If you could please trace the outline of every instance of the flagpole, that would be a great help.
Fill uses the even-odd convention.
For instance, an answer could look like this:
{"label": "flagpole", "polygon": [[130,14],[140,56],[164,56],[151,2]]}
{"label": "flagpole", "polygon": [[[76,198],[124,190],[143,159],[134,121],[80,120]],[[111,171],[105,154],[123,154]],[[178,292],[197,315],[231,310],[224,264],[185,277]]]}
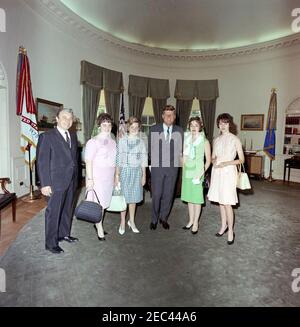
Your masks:
{"label": "flagpole", "polygon": [[270,167],[268,180],[269,182],[273,182],[274,180],[272,177],[272,170],[273,172],[272,168],[272,164],[273,160],[270,159]]}
{"label": "flagpole", "polygon": [[33,201],[40,198],[40,196],[35,195],[34,190],[32,174],[31,157],[31,153],[30,148],[31,150],[31,145],[29,142],[26,148],[27,152],[28,150],[29,166],[29,170],[30,184],[30,188],[29,201]]}

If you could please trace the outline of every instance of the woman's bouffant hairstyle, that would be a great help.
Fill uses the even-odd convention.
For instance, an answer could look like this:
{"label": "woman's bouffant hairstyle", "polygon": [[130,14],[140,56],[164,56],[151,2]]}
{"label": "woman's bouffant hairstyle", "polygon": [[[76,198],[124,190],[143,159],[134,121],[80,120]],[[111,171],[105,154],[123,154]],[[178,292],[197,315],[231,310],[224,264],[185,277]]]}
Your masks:
{"label": "woman's bouffant hairstyle", "polygon": [[236,127],[233,121],[233,117],[230,114],[226,113],[222,113],[217,117],[216,124],[219,129],[220,120],[221,121],[227,123],[229,123],[229,131],[233,133],[235,133],[236,129]]}
{"label": "woman's bouffant hairstyle", "polygon": [[107,113],[102,113],[97,117],[97,121],[96,122],[98,127],[100,127],[100,125],[104,122],[112,123],[112,119],[110,115]]}
{"label": "woman's bouffant hairstyle", "polygon": [[198,116],[194,116],[196,117],[191,117],[189,120],[188,125],[188,129],[190,129],[191,124],[193,121],[197,122],[197,123],[199,126],[199,131],[202,131],[203,127],[203,123],[200,117]]}
{"label": "woman's bouffant hairstyle", "polygon": [[137,123],[138,123],[138,127],[141,128],[141,120],[134,116],[131,116],[127,121],[128,129],[132,124]]}

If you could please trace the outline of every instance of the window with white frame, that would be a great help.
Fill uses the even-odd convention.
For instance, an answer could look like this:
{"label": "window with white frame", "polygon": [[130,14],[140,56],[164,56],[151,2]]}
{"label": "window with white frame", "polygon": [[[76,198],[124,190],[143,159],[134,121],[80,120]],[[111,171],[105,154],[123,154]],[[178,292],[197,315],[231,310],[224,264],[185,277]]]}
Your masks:
{"label": "window with white frame", "polygon": [[199,101],[198,99],[194,99],[193,102],[191,110],[190,118],[193,117],[199,116],[202,120],[201,114],[200,107],[199,109],[200,104],[199,106]]}
{"label": "window with white frame", "polygon": [[[99,105],[98,108],[96,116],[96,120],[101,113],[106,113],[105,99],[105,95],[104,90],[101,90],[100,97]],[[95,122],[95,123],[92,134],[92,137],[96,136],[98,133],[98,127],[96,121]]]}
{"label": "window with white frame", "polygon": [[141,119],[142,125],[142,133],[143,131],[146,135],[150,135],[149,134],[150,127],[156,123],[155,120],[152,102],[152,100],[150,97],[146,97],[144,108]]}

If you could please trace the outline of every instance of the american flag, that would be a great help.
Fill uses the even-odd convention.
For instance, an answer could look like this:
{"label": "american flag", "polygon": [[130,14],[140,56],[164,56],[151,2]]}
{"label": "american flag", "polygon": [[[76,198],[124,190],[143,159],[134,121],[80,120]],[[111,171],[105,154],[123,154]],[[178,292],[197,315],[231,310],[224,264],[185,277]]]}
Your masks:
{"label": "american flag", "polygon": [[124,95],[122,92],[121,99],[120,113],[119,120],[119,124],[118,137],[121,138],[126,134],[126,125],[125,116],[124,99]]}

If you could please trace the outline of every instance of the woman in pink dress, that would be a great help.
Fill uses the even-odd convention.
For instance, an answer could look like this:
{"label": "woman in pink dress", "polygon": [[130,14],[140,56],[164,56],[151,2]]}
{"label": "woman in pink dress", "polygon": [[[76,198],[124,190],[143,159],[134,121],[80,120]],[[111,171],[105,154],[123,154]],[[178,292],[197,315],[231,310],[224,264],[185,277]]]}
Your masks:
{"label": "woman in pink dress", "polygon": [[[212,160],[213,166],[212,170],[210,188],[208,194],[208,199],[214,202],[218,202],[220,207],[221,221],[221,227],[216,236],[220,237],[228,231],[228,239],[227,243],[230,245],[234,243],[235,234],[233,230],[234,222],[234,215],[232,205],[236,205],[238,202],[236,187],[237,175],[237,170],[236,165],[244,163],[244,156],[241,142],[240,142],[239,138],[230,132],[234,126],[232,117],[227,113],[222,113],[217,118],[217,126],[219,129],[221,134],[214,140],[213,145]],[[239,159],[235,160],[237,153]]]}
{"label": "woman in pink dress", "polygon": [[[110,115],[106,113],[101,113],[97,119],[97,123],[99,131],[98,135],[92,138],[87,142],[85,151],[86,173],[86,186],[87,190],[94,190],[96,193],[103,209],[102,218],[104,214],[104,209],[108,208],[110,204],[113,191],[115,175],[116,149],[116,141],[111,137],[112,119]],[[94,226],[97,232],[98,238],[101,242],[105,240],[103,226],[103,217],[101,222],[95,225]],[[97,200],[92,191],[88,193],[88,200],[95,201],[96,203]]]}

